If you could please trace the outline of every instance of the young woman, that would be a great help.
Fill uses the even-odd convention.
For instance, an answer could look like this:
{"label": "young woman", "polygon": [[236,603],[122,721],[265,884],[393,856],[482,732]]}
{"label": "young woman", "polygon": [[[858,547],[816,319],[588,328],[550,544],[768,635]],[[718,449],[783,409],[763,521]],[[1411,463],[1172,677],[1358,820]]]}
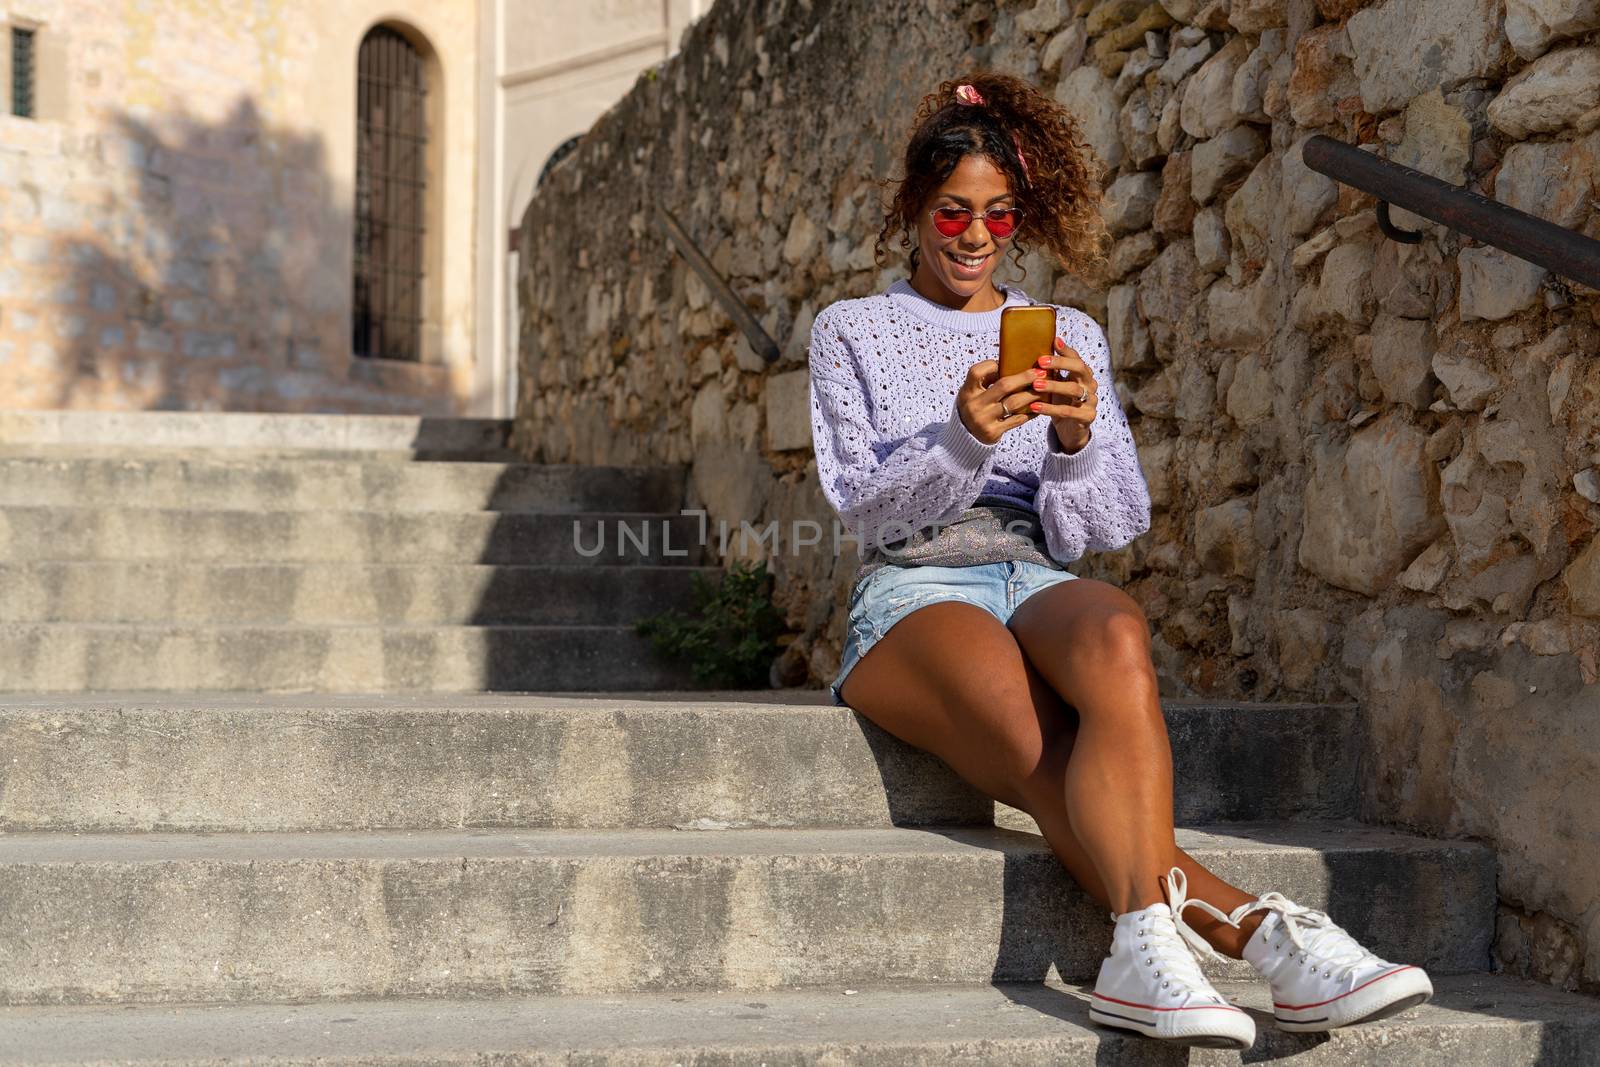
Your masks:
{"label": "young woman", "polygon": [[1243,957],[1269,980],[1280,1027],[1313,1032],[1390,1015],[1427,1000],[1433,987],[1421,968],[1385,962],[1365,949],[1325,915],[1272,892],[1256,897],[1224,882],[1178,848],[1174,837],[1172,767],[1145,617],[1134,600],[1114,586],[1065,571],[1084,551],[1118,549],[1149,528],[1150,499],[1129,428],[1114,391],[1106,335],[1087,313],[1058,305],[1056,348],[1032,369],[998,377],[998,327],[1004,307],[1033,302],[1021,289],[992,281],[1000,257],[1036,240],[1066,267],[1086,268],[1101,256],[1100,169],[1070,113],[1018,78],[982,71],[944,84],[922,101],[904,155],[905,174],[877,243],[903,228],[913,273],[877,295],[831,303],[814,320],[809,360],[814,443],[823,493],[859,541],[862,560],[850,597],[847,641],[831,694],[901,739],[936,754],[982,793],[1029,813],[1069,873],[1114,916],[1113,943],[1095,984],[1089,1015],[1100,1023],[1186,1044],[1244,1048],[1254,1043],[1254,1022],[1212,988],[1193,955]]}

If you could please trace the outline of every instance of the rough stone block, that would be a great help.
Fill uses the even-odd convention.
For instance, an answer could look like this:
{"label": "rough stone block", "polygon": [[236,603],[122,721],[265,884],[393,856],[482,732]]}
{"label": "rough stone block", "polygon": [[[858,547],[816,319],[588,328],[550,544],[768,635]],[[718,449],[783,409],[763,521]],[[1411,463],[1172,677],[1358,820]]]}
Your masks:
{"label": "rough stone block", "polygon": [[1173,49],[1158,72],[1158,80],[1171,86],[1177,86],[1215,52],[1215,46],[1202,32],[1198,41],[1185,43],[1180,41],[1178,47]]}
{"label": "rough stone block", "polygon": [[1225,407],[1229,416],[1242,426],[1252,426],[1266,422],[1274,414],[1274,399],[1276,388],[1265,356],[1257,352],[1250,352],[1238,364],[1228,390]]}
{"label": "rough stone block", "polygon": [[1137,288],[1131,284],[1112,287],[1108,295],[1108,342],[1114,370],[1118,374],[1154,365],[1154,353],[1149,334],[1137,307]]}
{"label": "rough stone block", "polygon": [[1249,172],[1267,151],[1267,145],[1258,132],[1246,125],[1238,125],[1208,140],[1197,143],[1194,148],[1191,192],[1195,201],[1202,206],[1209,203],[1225,185]]}
{"label": "rough stone block", "polygon": [[1296,40],[1291,77],[1287,85],[1288,110],[1295,124],[1304,127],[1315,127],[1330,124],[1338,118],[1335,103],[1357,91],[1359,85],[1352,68],[1350,38],[1344,26],[1324,25],[1308,30]]}
{"label": "rough stone block", "polygon": [[1114,169],[1122,164],[1124,151],[1118,128],[1119,105],[1115,95],[1113,82],[1093,66],[1081,66],[1062,79],[1055,93],[1056,100],[1070,111],[1077,119],[1084,138],[1107,168]]}
{"label": "rough stone block", "polygon": [[1533,143],[1513,144],[1507,149],[1496,175],[1494,197],[1507,205],[1566,228],[1576,228],[1588,218],[1600,189],[1600,131],[1579,142]]}
{"label": "rough stone block", "polygon": [[1217,345],[1237,349],[1246,349],[1266,343],[1273,335],[1278,325],[1282,295],[1282,289],[1276,265],[1269,262],[1255,282],[1241,289],[1224,279],[1214,284],[1207,292],[1207,317],[1211,342]]}
{"label": "rough stone block", "polygon": [[[1404,116],[1405,134],[1389,154],[1393,161],[1454,185],[1460,185],[1466,181],[1472,148],[1472,122],[1462,109],[1447,102],[1439,88],[1435,87],[1417,96],[1407,105]],[[1396,225],[1405,229],[1418,230],[1441,225],[1401,208],[1392,208],[1391,216]]]}
{"label": "rough stone block", "polygon": [[1419,410],[1426,409],[1431,402],[1433,381],[1431,364],[1434,350],[1433,327],[1428,320],[1403,319],[1381,312],[1373,321],[1372,332],[1371,366],[1386,399],[1391,403],[1400,404]]}
{"label": "rough stone block", "polygon": [[1571,128],[1583,134],[1600,126],[1600,47],[1574,47],[1546,54],[1506,82],[1487,110],[1488,119],[1498,129],[1514,139]]}
{"label": "rough stone block", "polygon": [[1439,501],[1439,476],[1433,465],[1422,460],[1427,436],[1401,419],[1385,416],[1354,434],[1344,448],[1324,447],[1317,451],[1313,474],[1304,499],[1303,530],[1298,550],[1299,564],[1331,584],[1372,596],[1387,586],[1445,527]]}
{"label": "rough stone block", "polygon": [[1600,617],[1600,538],[1594,538],[1567,568],[1563,575],[1563,582],[1567,591],[1572,612],[1587,617]]}
{"label": "rough stone block", "polygon": [[1193,152],[1178,152],[1169,156],[1162,169],[1162,190],[1153,215],[1154,228],[1159,233],[1170,238],[1191,233],[1196,207],[1192,193],[1193,179]]}
{"label": "rough stone block", "polygon": [[1281,214],[1279,203],[1282,185],[1276,155],[1269,153],[1257,163],[1244,183],[1227,201],[1224,213],[1227,228],[1232,238],[1231,247],[1237,250],[1241,260],[1261,263],[1267,259],[1269,238]]}
{"label": "rough stone block", "polygon": [[1121,281],[1134,272],[1141,271],[1155,260],[1161,248],[1161,242],[1155,233],[1144,229],[1116,242],[1108,258],[1107,269],[1110,279]]}
{"label": "rough stone block", "polygon": [[1302,149],[1308,135],[1295,141],[1281,157],[1282,201],[1289,233],[1297,236],[1309,233],[1324,211],[1337,201],[1337,185],[1332,179],[1308,167],[1303,160]]}
{"label": "rough stone block", "polygon": [[1533,305],[1549,272],[1546,268],[1536,265],[1497,248],[1487,247],[1463,249],[1458,256],[1460,275],[1460,316],[1463,321],[1476,319],[1499,320],[1507,318]]}
{"label": "rough stone block", "polygon": [[1161,176],[1154,173],[1143,172],[1121,176],[1106,190],[1103,211],[1109,231],[1115,236],[1122,236],[1145,228],[1150,225],[1161,189]]}
{"label": "rough stone block", "polygon": [[1138,285],[1138,305],[1148,325],[1158,358],[1166,362],[1172,360],[1183,337],[1182,321],[1196,295],[1197,271],[1192,239],[1180,238],[1167,245],[1141,276]]}
{"label": "rough stone block", "polygon": [[1260,553],[1260,545],[1255,535],[1253,500],[1237,498],[1215,506],[1199,510],[1195,517],[1195,553],[1202,566],[1209,572],[1235,577],[1252,577]]}
{"label": "rough stone block", "polygon": [[1467,79],[1489,75],[1502,47],[1501,20],[1503,10],[1498,0],[1389,0],[1352,14],[1347,27],[1364,110],[1377,115],[1403,106],[1415,97],[1437,86],[1448,91]]}
{"label": "rough stone block", "polygon": [[1199,140],[1208,139],[1238,124],[1244,118],[1233,109],[1233,88],[1235,77],[1250,54],[1249,42],[1241,35],[1230,39],[1224,47],[1208,59],[1184,85],[1180,110],[1180,125],[1185,132]]}
{"label": "rough stone block", "polygon": [[806,369],[768,376],[765,385],[766,446],[773,450],[786,450],[811,447],[812,442],[811,412],[809,394],[809,373]]}
{"label": "rough stone block", "polygon": [[1150,94],[1140,88],[1129,95],[1117,116],[1117,134],[1122,140],[1128,162],[1136,170],[1146,170],[1161,160],[1166,151],[1157,137],[1158,123],[1157,116],[1150,109]]}
{"label": "rough stone block", "polygon": [[1518,55],[1525,59],[1533,59],[1544,53],[1551,43],[1562,37],[1575,37],[1600,27],[1600,3],[1595,0],[1507,0],[1504,27],[1507,38]]}
{"label": "rough stone block", "polygon": [[1340,320],[1361,328],[1371,322],[1374,311],[1371,277],[1374,260],[1374,248],[1365,242],[1339,244],[1329,251],[1323,262],[1322,273],[1316,286],[1305,286],[1296,293],[1294,309],[1296,325],[1306,326],[1320,321]]}
{"label": "rough stone block", "polygon": [[1198,269],[1209,272],[1220,272],[1228,265],[1230,249],[1227,229],[1222,213],[1213,208],[1209,208],[1196,214],[1193,231],[1196,260]]}

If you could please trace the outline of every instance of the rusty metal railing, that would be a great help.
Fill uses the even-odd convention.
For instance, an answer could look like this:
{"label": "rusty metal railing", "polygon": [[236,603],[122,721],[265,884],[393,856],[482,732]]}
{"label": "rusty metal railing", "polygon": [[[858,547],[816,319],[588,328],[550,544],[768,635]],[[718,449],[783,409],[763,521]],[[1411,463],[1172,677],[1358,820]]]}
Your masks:
{"label": "rusty metal railing", "polygon": [[1324,135],[1309,137],[1302,150],[1303,161],[1312,169],[1378,198],[1377,217],[1380,229],[1392,239],[1414,244],[1422,235],[1396,228],[1388,217],[1390,203],[1590,287],[1600,289],[1600,242],[1535,216]]}
{"label": "rusty metal railing", "polygon": [[658,205],[657,210],[659,220],[677,248],[747,339],[753,351],[770,365],[781,357],[781,349],[750,310],[739,298],[689,236],[672,212]]}

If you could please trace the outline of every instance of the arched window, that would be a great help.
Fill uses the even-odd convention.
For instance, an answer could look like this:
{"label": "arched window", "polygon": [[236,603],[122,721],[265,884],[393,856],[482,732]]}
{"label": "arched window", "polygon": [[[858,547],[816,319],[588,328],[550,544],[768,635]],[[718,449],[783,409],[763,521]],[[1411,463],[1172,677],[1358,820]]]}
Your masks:
{"label": "arched window", "polygon": [[421,360],[424,293],[426,187],[428,143],[426,58],[408,38],[392,28],[378,25],[365,35],[358,52],[356,175],[354,195],[353,348],[357,356],[410,360]]}
{"label": "arched window", "polygon": [[582,139],[583,134],[576,134],[563,141],[549,156],[540,171],[535,184],[535,192],[541,187],[547,175],[555,165],[571,153]]}

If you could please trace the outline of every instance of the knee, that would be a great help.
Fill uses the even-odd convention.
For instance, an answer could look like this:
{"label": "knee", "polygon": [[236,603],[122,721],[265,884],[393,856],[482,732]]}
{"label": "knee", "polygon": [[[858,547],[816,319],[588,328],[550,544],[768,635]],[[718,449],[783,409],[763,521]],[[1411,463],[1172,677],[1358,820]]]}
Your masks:
{"label": "knee", "polygon": [[1121,602],[1113,602],[1077,627],[1068,646],[1068,653],[1080,668],[1105,672],[1109,670],[1136,675],[1153,672],[1149,622],[1135,600],[1120,593]]}
{"label": "knee", "polygon": [[1165,733],[1165,719],[1160,707],[1158,680],[1152,658],[1149,625],[1142,612],[1134,605],[1127,609],[1113,609],[1079,627],[1068,643],[1067,673],[1072,679],[1072,690],[1080,699],[1078,711],[1085,719],[1126,731]]}

